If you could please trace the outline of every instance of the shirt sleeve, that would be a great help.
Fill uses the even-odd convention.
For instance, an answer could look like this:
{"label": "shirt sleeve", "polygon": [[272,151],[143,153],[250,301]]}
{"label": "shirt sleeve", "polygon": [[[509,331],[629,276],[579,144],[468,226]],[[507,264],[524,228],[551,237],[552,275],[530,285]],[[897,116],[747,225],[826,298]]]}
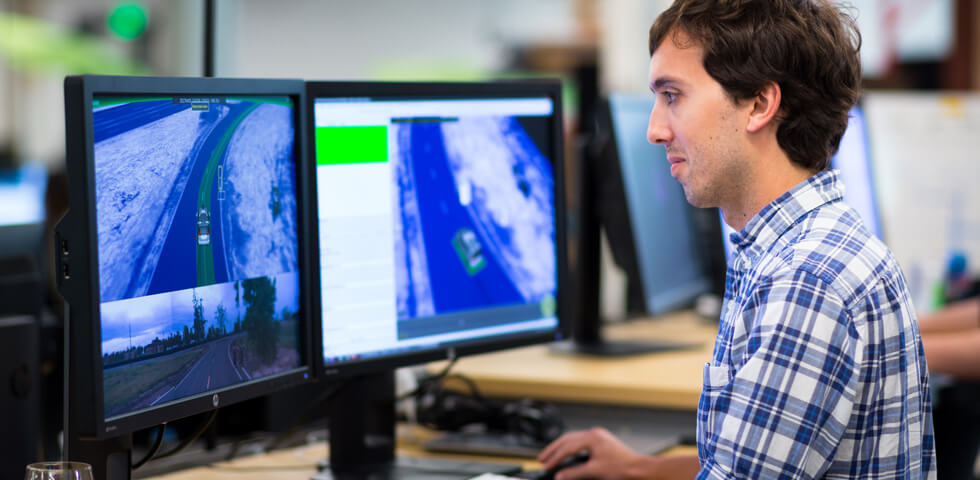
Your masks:
{"label": "shirt sleeve", "polygon": [[702,465],[698,479],[759,478],[795,479],[820,477],[827,469],[841,441],[854,405],[863,349],[863,342],[839,296],[824,280],[810,272],[797,270],[760,282],[745,306],[742,318],[746,325],[746,349],[732,360],[727,381],[722,377],[711,398],[701,404],[699,415],[707,428],[701,453]]}

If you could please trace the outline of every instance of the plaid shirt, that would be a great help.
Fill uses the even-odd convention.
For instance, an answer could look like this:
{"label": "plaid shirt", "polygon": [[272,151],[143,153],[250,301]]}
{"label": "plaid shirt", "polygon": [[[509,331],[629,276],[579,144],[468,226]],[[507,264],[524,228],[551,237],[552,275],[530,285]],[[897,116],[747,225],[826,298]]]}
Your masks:
{"label": "plaid shirt", "polygon": [[711,364],[706,364],[698,412],[699,479],[746,478],[890,478],[913,479],[936,477],[935,454],[927,369],[921,339],[906,283],[896,260],[882,242],[870,235],[853,209],[842,203],[843,191],[836,171],[823,171],[796,186],[758,213],[741,232],[731,235],[736,248],[728,267],[725,301]]}

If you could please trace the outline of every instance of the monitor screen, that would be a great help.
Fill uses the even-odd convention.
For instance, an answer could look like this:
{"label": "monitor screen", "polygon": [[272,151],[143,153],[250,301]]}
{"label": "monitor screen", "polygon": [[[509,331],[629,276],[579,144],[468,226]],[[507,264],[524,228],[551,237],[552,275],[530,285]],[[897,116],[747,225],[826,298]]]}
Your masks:
{"label": "monitor screen", "polygon": [[845,188],[844,201],[857,211],[867,229],[879,239],[883,239],[882,229],[877,207],[876,192],[871,164],[871,158],[864,114],[860,106],[856,106],[851,110],[848,126],[841,140],[838,151],[831,159],[831,167],[840,171],[840,179]]}
{"label": "monitor screen", "polygon": [[360,85],[359,96],[344,96],[345,88],[327,84],[317,92],[307,92],[313,101],[323,343],[325,366],[375,360],[412,363],[412,355],[471,345],[498,349],[502,340],[534,337],[554,338],[558,330],[559,233],[555,224],[560,205],[556,205],[558,118],[555,98],[544,92],[530,96],[519,88],[481,95],[478,85],[383,86]]}
{"label": "monitor screen", "polygon": [[[44,228],[46,216],[45,205],[48,177],[46,169],[38,164],[26,164],[14,169],[0,168],[0,258],[15,257],[31,258],[37,268],[44,264],[42,259]],[[1,275],[9,272],[0,272]]]}
{"label": "monitor screen", "polygon": [[[307,289],[303,280],[299,173],[302,155],[299,136],[302,82],[268,83],[202,79],[140,80],[81,77],[89,83],[86,95],[66,85],[66,100],[73,105],[81,98],[90,122],[86,129],[69,121],[69,169],[90,168],[91,182],[83,187],[79,179],[69,188],[83,188],[92,216],[85,229],[61,229],[64,275],[58,280],[67,283],[79,276],[78,246],[86,236],[92,240],[91,290],[94,316],[91,324],[74,327],[92,334],[94,363],[87,358],[77,366],[81,375],[92,376],[100,405],[92,405],[107,434],[147,426],[241,399],[270,390],[272,384],[309,376],[308,324],[301,291]],[[91,161],[80,158],[70,146],[81,128]],[[75,314],[84,310],[74,287],[66,296]],[[81,333],[71,346],[81,358],[89,340]],[[73,194],[71,208],[79,213],[87,210]],[[85,371],[89,365],[97,366],[98,372]],[[72,322],[85,320],[77,314]]]}
{"label": "monitor screen", "polygon": [[650,95],[612,94],[609,98],[610,115],[617,159],[620,172],[646,309],[649,313],[657,314],[688,306],[700,295],[710,291],[711,281],[705,267],[703,253],[698,251],[698,241],[692,215],[692,210],[678,181],[670,175],[670,166],[663,146],[648,143],[646,133],[650,115],[655,101]]}
{"label": "monitor screen", "polygon": [[36,164],[28,164],[15,169],[0,169],[0,227],[42,223],[45,218],[45,196],[47,185],[47,173],[43,166]]}
{"label": "monitor screen", "polygon": [[299,291],[293,107],[290,97],[134,97],[96,96],[93,101],[93,130],[105,416],[108,420],[158,405],[299,368],[298,327]]}

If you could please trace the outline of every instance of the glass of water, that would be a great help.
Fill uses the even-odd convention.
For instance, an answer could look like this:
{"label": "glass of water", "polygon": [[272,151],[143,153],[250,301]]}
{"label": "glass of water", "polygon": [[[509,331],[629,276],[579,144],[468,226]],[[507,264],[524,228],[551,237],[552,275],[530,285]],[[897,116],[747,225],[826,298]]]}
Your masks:
{"label": "glass of water", "polygon": [[27,466],[25,480],[93,480],[93,476],[91,467],[88,463],[61,461],[49,462],[34,463]]}

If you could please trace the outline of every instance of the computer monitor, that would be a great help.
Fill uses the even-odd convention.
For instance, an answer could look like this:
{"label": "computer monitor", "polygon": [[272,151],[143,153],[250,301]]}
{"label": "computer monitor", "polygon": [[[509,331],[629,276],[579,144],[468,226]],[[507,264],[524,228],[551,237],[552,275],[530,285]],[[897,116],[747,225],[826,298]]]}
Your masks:
{"label": "computer monitor", "polygon": [[44,200],[47,184],[47,174],[45,168],[38,164],[26,164],[14,169],[8,169],[0,168],[0,228],[18,225],[33,224],[42,224],[45,218]]}
{"label": "computer monitor", "polygon": [[629,314],[658,315],[691,306],[698,296],[711,292],[713,286],[707,253],[711,250],[699,218],[705,212],[690,206],[679,183],[672,177],[663,146],[649,144],[646,133],[655,98],[650,95],[612,94],[605,101],[599,111],[589,147],[582,151],[579,175],[579,239],[576,277],[578,284],[576,319],[573,329],[573,343],[566,346],[576,352],[598,355],[626,355],[681,347],[673,342],[611,342],[601,337],[601,318],[596,300],[601,286],[599,267],[599,229],[605,233],[615,263],[623,269],[627,278],[627,310]]}
{"label": "computer monitor", "polygon": [[393,368],[422,362],[561,339],[565,245],[560,84],[554,81],[510,81],[491,83],[355,83],[309,82],[307,93],[312,122],[310,139],[316,165],[320,305],[324,379],[347,378],[330,406],[331,471],[336,474],[396,468],[393,464],[394,425]]}
{"label": "computer monitor", "polygon": [[41,306],[43,295],[43,282],[42,275],[45,257],[43,243],[46,214],[45,203],[48,176],[44,167],[38,164],[28,164],[13,168],[0,168],[0,316],[11,314],[36,314]]}
{"label": "computer monitor", "polygon": [[858,105],[851,109],[847,128],[840,142],[838,152],[831,158],[831,167],[840,171],[840,179],[845,188],[844,201],[857,211],[867,229],[879,239],[883,239],[882,226],[878,212],[876,191],[866,124],[866,118],[862,108]]}
{"label": "computer monitor", "polygon": [[633,244],[646,313],[659,314],[692,305],[697,296],[709,292],[711,283],[706,271],[704,253],[700,251],[693,216],[694,207],[689,204],[680,183],[671,176],[664,146],[649,143],[646,133],[654,103],[653,95],[611,94],[608,101],[614,143],[612,147],[616,161],[611,163],[618,167],[628,216],[622,217],[628,225],[630,235],[622,242],[627,245]]}
{"label": "computer monitor", "polygon": [[69,307],[66,331],[66,458],[92,463],[96,478],[130,478],[131,431],[203,412],[309,380],[313,374],[309,272],[310,259],[307,178],[303,119],[305,92],[302,80],[211,79],[73,76],[65,79],[67,158],[70,210],[57,226],[55,237],[57,283]]}

